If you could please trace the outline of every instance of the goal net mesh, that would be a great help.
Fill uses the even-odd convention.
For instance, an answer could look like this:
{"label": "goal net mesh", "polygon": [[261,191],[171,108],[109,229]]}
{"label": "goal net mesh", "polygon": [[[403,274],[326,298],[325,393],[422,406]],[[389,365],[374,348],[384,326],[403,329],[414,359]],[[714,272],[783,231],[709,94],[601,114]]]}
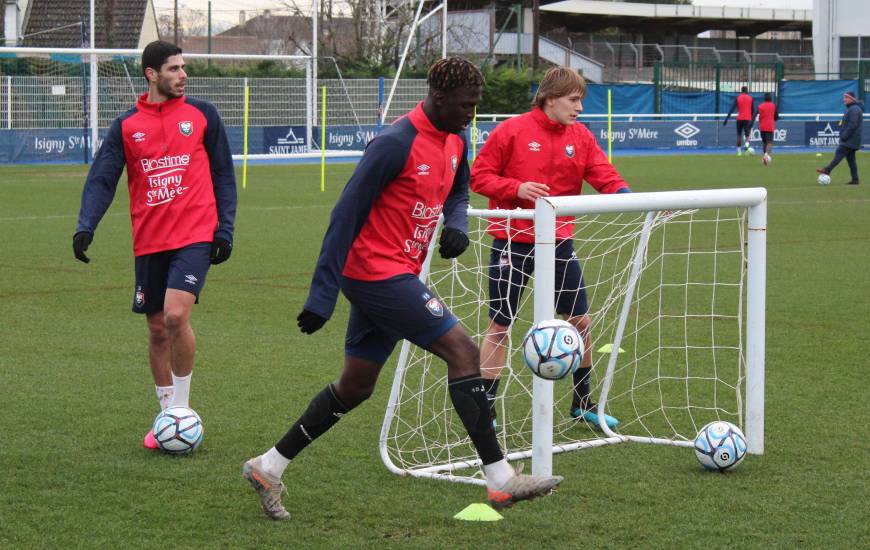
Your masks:
{"label": "goal net mesh", "polygon": [[[618,345],[610,389],[603,403],[606,412],[618,419],[617,434],[683,445],[691,441],[702,425],[720,418],[742,426],[742,386],[744,379],[744,288],[746,269],[746,208],[662,211],[651,215],[648,245],[641,238],[646,212],[579,216],[574,223],[573,245],[582,267],[591,321],[592,399],[599,400],[612,348]],[[414,346],[404,344],[382,433],[381,449],[398,470],[440,472],[478,459],[451,401],[447,388],[447,369],[443,361]],[[434,259],[425,280],[481,346],[489,321],[489,284],[492,243],[486,218],[469,216],[471,246],[457,261]],[[508,352],[496,403],[498,437],[506,454],[528,452],[532,443],[532,374],[522,361],[521,340],[533,321],[534,277],[553,270],[538,266],[519,303],[517,317],[507,340]],[[601,445],[604,435],[596,426],[571,418],[572,384],[570,376],[554,383],[553,437],[554,453],[567,445],[578,448]],[[614,342],[624,301],[629,300],[622,341]],[[634,287],[629,293],[633,259],[639,253],[642,260]],[[453,475],[481,478],[479,468],[469,468]]]}

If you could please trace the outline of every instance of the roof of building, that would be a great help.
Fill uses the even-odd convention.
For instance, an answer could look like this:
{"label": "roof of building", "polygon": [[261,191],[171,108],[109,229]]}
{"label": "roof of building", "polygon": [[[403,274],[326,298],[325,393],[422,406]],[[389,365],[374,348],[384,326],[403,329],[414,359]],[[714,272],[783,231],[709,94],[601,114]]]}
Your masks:
{"label": "roof of building", "polygon": [[[25,17],[22,45],[36,47],[81,47],[83,42],[81,26],[84,25],[86,37],[89,26],[89,0],[30,0]],[[138,48],[143,26],[148,0],[95,0],[95,45],[99,48]]]}
{"label": "roof of building", "polygon": [[812,28],[812,10],[726,7],[618,2],[595,0],[563,0],[541,5],[542,19],[551,19],[575,31],[589,32],[612,27],[638,32],[661,31],[662,27],[681,34],[692,34],[714,29],[736,30],[739,34],[753,36],[772,30],[795,30],[810,33]]}
{"label": "roof of building", "polygon": [[[295,53],[290,50],[298,49],[306,54],[311,42],[312,30],[312,22],[310,17],[279,15],[271,14],[267,12],[252,18],[219,34],[220,37],[237,36],[253,37],[262,41],[282,41],[293,47],[287,49],[286,53]],[[323,21],[319,30],[319,44],[325,44],[329,53],[348,55],[354,49],[354,20],[347,17],[333,17],[332,19]],[[333,48],[338,52],[333,52]]]}

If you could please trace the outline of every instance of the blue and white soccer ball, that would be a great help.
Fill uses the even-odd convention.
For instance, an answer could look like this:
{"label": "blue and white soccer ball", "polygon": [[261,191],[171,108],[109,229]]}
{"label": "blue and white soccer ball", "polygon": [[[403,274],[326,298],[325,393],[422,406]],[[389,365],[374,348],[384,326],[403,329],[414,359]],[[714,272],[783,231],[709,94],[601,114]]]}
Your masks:
{"label": "blue and white soccer ball", "polygon": [[821,185],[828,185],[831,183],[831,179],[829,175],[823,173],[818,176],[818,183]]}
{"label": "blue and white soccer ball", "polygon": [[746,439],[742,431],[735,425],[726,421],[714,421],[703,427],[699,432],[694,441],[694,449],[697,460],[707,469],[717,471],[725,471],[733,469],[743,461],[746,455],[747,447]]}
{"label": "blue and white soccer ball", "polygon": [[526,364],[536,376],[549,380],[558,380],[577,370],[582,362],[584,351],[583,339],[576,328],[568,322],[563,320],[551,320],[538,323],[532,326],[524,337],[522,344],[523,357]]}
{"label": "blue and white soccer ball", "polygon": [[160,449],[171,454],[184,454],[192,452],[202,441],[204,433],[202,421],[196,412],[188,408],[178,406],[167,408],[157,415],[153,424],[153,431],[155,439]]}

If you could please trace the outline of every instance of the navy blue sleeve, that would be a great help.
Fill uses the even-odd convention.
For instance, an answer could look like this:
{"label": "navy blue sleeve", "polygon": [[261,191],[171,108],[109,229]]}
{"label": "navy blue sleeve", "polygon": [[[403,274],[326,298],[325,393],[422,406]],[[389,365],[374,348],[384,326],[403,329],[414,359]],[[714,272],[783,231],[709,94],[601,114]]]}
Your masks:
{"label": "navy blue sleeve", "polygon": [[83,190],[78,220],[75,232],[87,232],[93,234],[97,226],[108,209],[114,197],[119,179],[125,166],[125,158],[121,126],[122,116],[114,120],[107,133],[90,168]]}
{"label": "navy blue sleeve", "polygon": [[237,206],[237,196],[236,183],[231,151],[225,127],[215,106],[206,102],[188,99],[189,103],[199,109],[207,119],[207,126],[204,138],[204,146],[209,157],[210,170],[214,191],[218,216],[218,227],[215,233],[215,237],[221,237],[231,242],[233,241],[234,225]]}
{"label": "navy blue sleeve", "polygon": [[727,114],[725,121],[727,122],[727,121],[731,116],[734,111],[737,107],[737,100],[736,97],[733,101],[731,106]]}
{"label": "navy blue sleeve", "polygon": [[451,190],[445,201],[443,210],[445,219],[445,227],[449,227],[461,230],[466,234],[468,231],[468,224],[467,213],[469,202],[469,189],[470,171],[467,158],[468,150],[468,145],[464,135],[462,135],[463,147],[462,153]]}
{"label": "navy blue sleeve", "polygon": [[313,277],[307,300],[304,309],[330,319],[334,310],[339,290],[340,279],[348,253],[383,188],[400,174],[408,158],[410,142],[406,143],[394,136],[382,134],[371,141],[333,209]]}

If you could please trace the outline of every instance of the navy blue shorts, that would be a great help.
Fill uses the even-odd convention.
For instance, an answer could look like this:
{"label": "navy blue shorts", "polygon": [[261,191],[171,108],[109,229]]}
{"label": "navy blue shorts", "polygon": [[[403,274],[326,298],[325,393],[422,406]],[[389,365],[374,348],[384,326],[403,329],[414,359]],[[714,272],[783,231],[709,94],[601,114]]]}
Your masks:
{"label": "navy blue shorts", "polygon": [[[512,242],[508,250],[507,240],[495,239],[491,253],[489,271],[490,319],[503,326],[510,326],[515,318],[522,293],[534,269],[534,244]],[[572,240],[563,240],[557,244],[555,254],[556,258],[555,267],[556,313],[572,316],[582,316],[588,312],[588,304],[581,267],[574,250]]]}
{"label": "navy blue shorts", "polygon": [[155,313],[163,310],[166,290],[170,288],[189,292],[198,297],[203,287],[210,264],[211,243],[204,242],[193,244],[177,249],[135,257],[135,289],[132,310],[136,313]]}
{"label": "navy blue shorts", "polygon": [[749,135],[752,127],[752,120],[737,120],[736,123],[737,132],[738,136],[743,135]]}
{"label": "navy blue shorts", "polygon": [[774,139],[774,133],[772,132],[761,131],[760,133],[761,139],[763,144],[772,143]]}
{"label": "navy blue shorts", "polygon": [[380,364],[384,364],[399,340],[406,339],[425,349],[459,323],[456,318],[425,284],[413,275],[407,274],[380,281],[361,281],[342,277],[341,288],[351,305],[346,337],[345,351],[346,355],[371,361]]}

